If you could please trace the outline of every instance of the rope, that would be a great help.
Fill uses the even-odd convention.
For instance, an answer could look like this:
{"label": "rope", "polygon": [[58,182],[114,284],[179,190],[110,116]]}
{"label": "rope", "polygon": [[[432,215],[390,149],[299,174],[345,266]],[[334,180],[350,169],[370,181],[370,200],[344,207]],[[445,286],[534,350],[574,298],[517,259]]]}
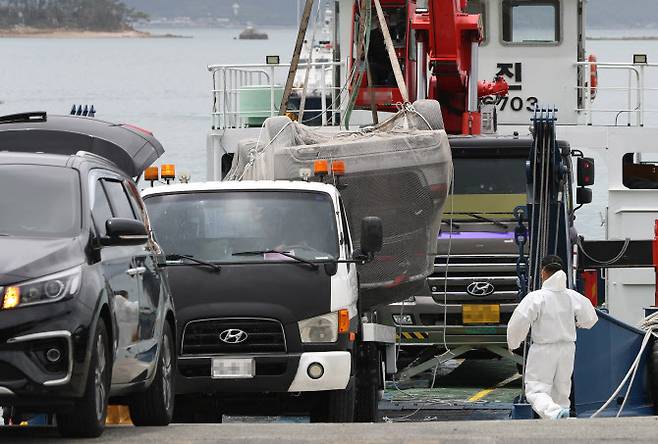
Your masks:
{"label": "rope", "polygon": [[622,403],[616,415],[616,418],[620,416],[625,406],[634,382],[637,371],[644,351],[652,336],[658,337],[658,312],[646,317],[641,323],[640,328],[646,332],[637,355],[626,374],[616,389],[609,398],[596,412],[592,414],[591,419],[597,416],[602,412],[613,402],[621,391],[625,384],[629,381],[627,389]]}
{"label": "rope", "polygon": [[578,246],[585,257],[594,262],[598,264],[608,266],[606,265],[611,265],[615,263],[621,259],[625,254],[630,244],[630,238],[626,238],[622,247],[620,251],[617,255],[612,258],[608,260],[601,260],[593,258],[589,253],[587,253],[582,244],[582,240],[581,236],[578,236],[577,241]]}

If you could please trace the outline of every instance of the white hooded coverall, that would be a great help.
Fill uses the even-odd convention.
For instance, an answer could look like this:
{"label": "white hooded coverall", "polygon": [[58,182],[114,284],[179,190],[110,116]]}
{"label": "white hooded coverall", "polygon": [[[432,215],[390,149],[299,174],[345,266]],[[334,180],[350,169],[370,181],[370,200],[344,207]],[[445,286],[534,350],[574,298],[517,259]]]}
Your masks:
{"label": "white hooded coverall", "polygon": [[518,349],[527,336],[529,329],[532,328],[532,344],[528,353],[525,371],[525,394],[534,411],[543,418],[555,419],[562,409],[569,409],[570,403],[571,377],[574,365],[576,333],[576,327],[589,329],[597,322],[598,318],[595,310],[589,300],[577,292],[566,287],[567,277],[563,271],[557,271],[544,282],[541,289],[530,293],[522,300],[515,310],[508,324],[507,337],[509,350]]}

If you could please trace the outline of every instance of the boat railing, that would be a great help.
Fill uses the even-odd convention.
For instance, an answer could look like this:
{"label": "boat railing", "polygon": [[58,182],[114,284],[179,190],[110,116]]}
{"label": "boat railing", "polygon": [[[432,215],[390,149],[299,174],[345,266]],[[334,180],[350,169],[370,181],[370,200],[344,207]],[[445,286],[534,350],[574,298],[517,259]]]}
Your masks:
{"label": "boat railing", "polygon": [[[648,119],[655,120],[647,115],[658,115],[658,108],[652,108],[651,104],[658,103],[658,87],[647,86],[647,79],[658,77],[658,64],[652,63],[616,63],[583,61],[575,64],[582,69],[585,82],[576,88],[582,98],[581,105],[575,110],[583,116],[587,125],[605,125],[646,126]],[[592,74],[598,79],[598,85],[594,89],[591,84]]]}
{"label": "boat railing", "polygon": [[[214,131],[235,128],[258,127],[268,117],[278,115],[284,88],[290,66],[289,64],[221,64],[207,66],[213,80],[212,99],[211,127]],[[317,90],[304,92],[303,86],[296,85],[292,90],[292,97],[288,106],[289,116],[302,122],[325,125],[339,125],[339,120],[342,89],[333,79],[340,79],[339,70],[345,64],[341,62],[313,62],[298,64],[297,77],[305,78],[305,71],[308,67],[321,77]],[[319,97],[320,101],[311,101],[310,97]],[[327,76],[332,80],[329,85],[326,80]],[[304,107],[301,98],[305,93]]]}

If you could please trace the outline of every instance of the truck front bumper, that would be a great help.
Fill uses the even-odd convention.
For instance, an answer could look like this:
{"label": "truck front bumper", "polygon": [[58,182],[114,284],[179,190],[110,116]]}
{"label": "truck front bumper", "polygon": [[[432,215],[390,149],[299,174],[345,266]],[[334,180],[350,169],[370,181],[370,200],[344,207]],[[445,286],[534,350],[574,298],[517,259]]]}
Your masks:
{"label": "truck front bumper", "polygon": [[[352,357],[349,351],[326,351],[283,354],[259,355],[241,355],[198,357],[178,357],[177,394],[208,393],[269,393],[308,392],[345,389],[349,383],[352,370]],[[255,362],[255,377],[246,379],[215,379],[211,377],[212,358],[253,358]],[[309,377],[309,367],[315,364],[322,366],[322,375],[316,378]]]}

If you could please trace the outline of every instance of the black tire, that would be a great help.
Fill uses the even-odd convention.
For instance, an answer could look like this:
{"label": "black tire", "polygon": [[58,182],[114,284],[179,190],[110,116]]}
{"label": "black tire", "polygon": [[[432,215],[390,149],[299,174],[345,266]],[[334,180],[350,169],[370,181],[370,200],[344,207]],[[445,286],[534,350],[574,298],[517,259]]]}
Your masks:
{"label": "black tire", "polygon": [[314,423],[350,423],[354,421],[355,395],[355,384],[351,382],[345,390],[336,390],[319,392],[313,409],[310,416],[310,421]]}
{"label": "black tire", "polygon": [[147,390],[143,392],[134,394],[129,405],[131,420],[135,426],[167,426],[172,420],[174,409],[176,356],[173,335],[169,323],[165,322],[163,330],[162,345],[159,356],[155,378]]}
{"label": "black tire", "polygon": [[83,398],[77,401],[72,412],[56,414],[57,427],[61,435],[65,437],[81,437],[92,438],[100,436],[104,432],[112,370],[112,363],[106,326],[102,318],[98,323],[93,339],[90,366]]}
{"label": "black tire", "polygon": [[360,347],[357,364],[356,392],[355,413],[355,422],[373,423],[379,421],[379,401],[381,385],[381,360],[379,351],[374,343],[364,343]]}

